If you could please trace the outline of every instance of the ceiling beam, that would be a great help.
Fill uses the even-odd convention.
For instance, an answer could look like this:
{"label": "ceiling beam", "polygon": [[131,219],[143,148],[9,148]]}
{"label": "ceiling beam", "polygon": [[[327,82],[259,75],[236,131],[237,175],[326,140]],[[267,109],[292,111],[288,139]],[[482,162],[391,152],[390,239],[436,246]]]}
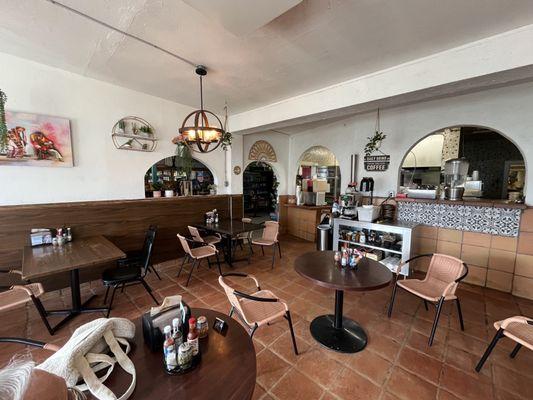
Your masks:
{"label": "ceiling beam", "polygon": [[378,107],[392,107],[477,91],[533,80],[533,24],[521,28],[510,31],[384,70],[284,100],[262,107],[230,116],[230,122],[233,132],[244,134],[283,128],[288,126],[308,123],[375,110]]}

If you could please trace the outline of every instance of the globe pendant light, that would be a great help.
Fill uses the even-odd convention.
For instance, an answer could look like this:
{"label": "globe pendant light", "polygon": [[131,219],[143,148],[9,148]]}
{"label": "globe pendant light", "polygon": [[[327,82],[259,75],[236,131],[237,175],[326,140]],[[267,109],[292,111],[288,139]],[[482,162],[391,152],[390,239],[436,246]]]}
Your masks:
{"label": "globe pendant light", "polygon": [[207,73],[206,66],[198,65],[195,71],[200,79],[200,109],[192,112],[185,118],[179,131],[180,135],[179,141],[183,142],[193,151],[203,153],[207,153],[216,149],[221,145],[225,132],[222,124],[219,118],[213,113],[204,109],[203,100],[203,92],[202,79]]}

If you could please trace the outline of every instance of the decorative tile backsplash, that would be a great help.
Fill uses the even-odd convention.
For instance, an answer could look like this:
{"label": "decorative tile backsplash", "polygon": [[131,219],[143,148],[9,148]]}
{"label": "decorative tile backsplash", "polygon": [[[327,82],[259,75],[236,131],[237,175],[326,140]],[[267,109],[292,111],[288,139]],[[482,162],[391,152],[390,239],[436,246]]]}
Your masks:
{"label": "decorative tile backsplash", "polygon": [[518,236],[520,223],[521,209],[513,208],[487,207],[481,206],[472,206],[460,204],[446,204],[419,202],[398,202],[398,219],[438,227],[505,236]]}

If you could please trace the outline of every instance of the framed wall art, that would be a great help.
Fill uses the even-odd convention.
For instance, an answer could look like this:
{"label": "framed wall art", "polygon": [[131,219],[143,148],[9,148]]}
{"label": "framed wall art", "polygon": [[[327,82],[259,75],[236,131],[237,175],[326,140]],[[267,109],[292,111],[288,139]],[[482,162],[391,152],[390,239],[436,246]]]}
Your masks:
{"label": "framed wall art", "polygon": [[6,110],[7,140],[7,148],[0,153],[0,166],[5,165],[51,167],[73,167],[73,159],[70,124],[69,119],[32,113],[11,111]]}

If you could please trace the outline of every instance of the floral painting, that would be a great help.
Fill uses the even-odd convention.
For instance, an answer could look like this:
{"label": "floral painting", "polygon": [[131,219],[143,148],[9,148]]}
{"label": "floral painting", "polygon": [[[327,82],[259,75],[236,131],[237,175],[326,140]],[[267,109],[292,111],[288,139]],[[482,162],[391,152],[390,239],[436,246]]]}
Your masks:
{"label": "floral painting", "polygon": [[57,167],[73,167],[73,161],[71,139],[70,123],[68,119],[31,113],[10,111],[6,110],[6,123],[8,131],[7,137],[8,141],[7,147],[0,155],[0,166],[6,165]]}

